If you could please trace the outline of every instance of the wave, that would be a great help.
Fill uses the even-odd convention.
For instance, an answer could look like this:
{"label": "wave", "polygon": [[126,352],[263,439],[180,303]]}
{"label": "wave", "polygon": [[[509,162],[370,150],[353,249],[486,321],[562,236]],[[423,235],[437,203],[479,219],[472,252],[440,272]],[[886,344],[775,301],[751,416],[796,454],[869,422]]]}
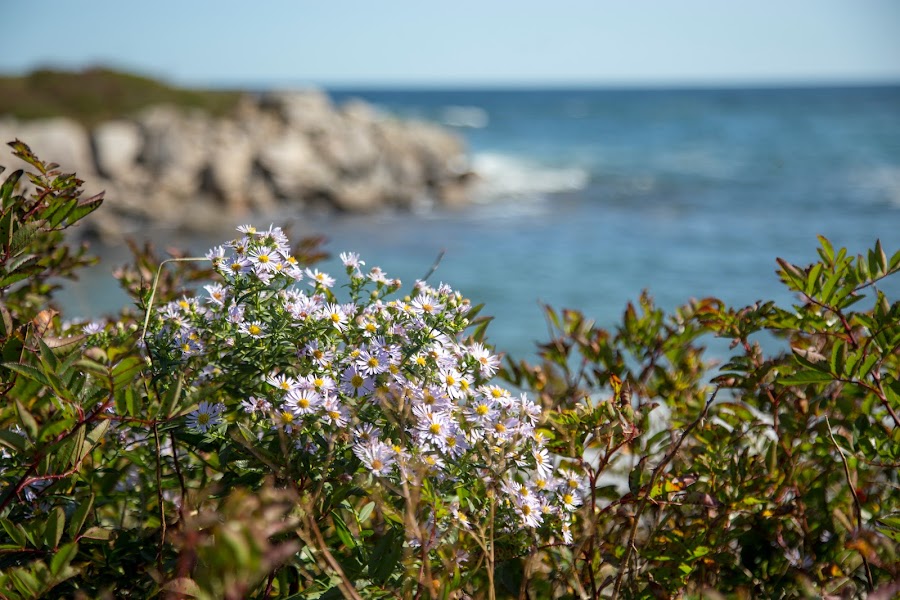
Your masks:
{"label": "wave", "polygon": [[477,199],[486,200],[509,197],[538,197],[552,193],[582,190],[589,184],[590,174],[587,170],[576,167],[554,167],[543,165],[532,160],[499,153],[477,153],[472,160],[472,166],[479,179],[476,189]]}
{"label": "wave", "polygon": [[440,113],[439,120],[445,125],[453,127],[482,129],[487,126],[489,122],[489,114],[485,109],[475,106],[454,106],[445,106]]}

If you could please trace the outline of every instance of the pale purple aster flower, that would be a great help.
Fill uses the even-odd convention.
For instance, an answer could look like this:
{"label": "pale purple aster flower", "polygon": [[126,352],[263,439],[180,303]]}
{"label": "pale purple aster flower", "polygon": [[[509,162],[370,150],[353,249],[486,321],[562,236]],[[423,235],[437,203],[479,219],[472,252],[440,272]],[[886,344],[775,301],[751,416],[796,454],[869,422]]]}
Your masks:
{"label": "pale purple aster flower", "polygon": [[356,367],[351,365],[344,370],[341,380],[340,390],[349,396],[356,397],[362,396],[370,394],[374,391],[374,379],[360,372]]}
{"label": "pale purple aster flower", "polygon": [[322,408],[323,409],[322,420],[339,428],[345,427],[350,419],[346,409],[333,397],[330,396],[325,398]]}
{"label": "pale purple aster flower", "polygon": [[266,383],[285,392],[297,389],[300,387],[298,381],[294,378],[284,374],[273,373],[266,377]]}
{"label": "pale purple aster flower", "polygon": [[339,256],[344,266],[352,268],[358,268],[365,265],[365,262],[360,260],[359,254],[354,252],[342,252]]}
{"label": "pale purple aster flower", "polygon": [[390,446],[377,439],[373,439],[366,442],[353,445],[353,453],[361,460],[368,471],[377,476],[382,476],[387,474],[391,469],[396,459],[393,451]]}
{"label": "pale purple aster flower", "polygon": [[200,403],[198,409],[192,412],[187,418],[187,426],[192,429],[201,433],[206,433],[209,429],[218,425],[222,422],[221,415],[225,408],[223,404],[219,403],[210,403],[205,401]]}
{"label": "pale purple aster flower", "polygon": [[291,410],[295,415],[300,416],[308,415],[317,411],[319,407],[323,405],[323,399],[321,395],[311,390],[295,390],[288,391],[285,397],[285,406]]}
{"label": "pale purple aster flower", "polygon": [[83,326],[82,331],[85,335],[95,335],[101,333],[105,330],[106,322],[102,320],[98,320],[96,321],[92,321]]}
{"label": "pale purple aster flower", "polygon": [[241,402],[241,405],[245,412],[252,414],[258,413],[265,414],[271,411],[272,406],[270,402],[264,398],[250,396]]}
{"label": "pale purple aster flower", "polygon": [[304,271],[308,279],[309,277],[309,284],[313,286],[320,285],[325,288],[330,288],[335,284],[335,279],[326,273],[321,272],[317,269],[313,270],[308,268]]}

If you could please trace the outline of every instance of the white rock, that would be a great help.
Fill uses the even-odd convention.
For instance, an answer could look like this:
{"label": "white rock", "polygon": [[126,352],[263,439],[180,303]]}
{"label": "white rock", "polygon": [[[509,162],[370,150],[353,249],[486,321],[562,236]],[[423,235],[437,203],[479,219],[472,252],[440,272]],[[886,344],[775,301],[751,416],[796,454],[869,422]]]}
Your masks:
{"label": "white rock", "polygon": [[128,179],[133,176],[143,145],[143,137],[139,126],[132,121],[120,120],[115,120],[100,124],[93,130],[92,135],[95,162],[99,173],[106,177],[117,179]]}

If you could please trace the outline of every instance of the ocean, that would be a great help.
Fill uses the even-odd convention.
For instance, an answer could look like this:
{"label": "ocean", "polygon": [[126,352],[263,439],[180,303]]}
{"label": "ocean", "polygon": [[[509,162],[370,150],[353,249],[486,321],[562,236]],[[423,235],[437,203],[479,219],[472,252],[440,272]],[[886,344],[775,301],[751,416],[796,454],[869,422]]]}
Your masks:
{"label": "ocean", "polygon": [[[288,215],[295,235],[325,235],[334,258],[325,264],[336,276],[342,271],[336,257],[342,251],[358,251],[369,266],[375,265],[410,284],[428,271],[439,255],[444,254],[430,281],[449,283],[494,316],[487,335],[497,350],[518,357],[533,358],[536,342],[548,340],[541,304],[578,309],[602,326],[615,326],[628,302],[647,289],[662,308],[671,309],[692,298],[715,296],[739,307],[760,300],[793,301],[775,276],[776,256],[804,265],[816,259],[817,234],[855,253],[865,252],[880,238],[888,254],[900,248],[900,87],[811,88],[616,90],[597,89],[487,90],[330,90],[336,103],[360,97],[391,115],[436,121],[454,129],[466,140],[473,168],[482,176],[472,205],[461,209],[371,215],[317,216]],[[121,248],[96,248],[104,261],[59,297],[67,317],[96,317],[126,304],[125,294],[117,294],[110,271],[128,258]],[[197,254],[236,234],[226,230],[216,237],[175,240]],[[900,283],[887,284],[896,301]]]}

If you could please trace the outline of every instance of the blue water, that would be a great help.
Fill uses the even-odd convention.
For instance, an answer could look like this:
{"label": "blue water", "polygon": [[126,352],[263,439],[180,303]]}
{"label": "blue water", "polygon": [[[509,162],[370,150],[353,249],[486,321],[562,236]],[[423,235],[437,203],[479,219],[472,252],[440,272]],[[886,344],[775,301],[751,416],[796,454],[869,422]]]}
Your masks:
{"label": "blue water", "polygon": [[[475,204],[462,210],[368,216],[292,218],[294,232],[327,235],[332,253],[355,249],[369,263],[410,282],[425,273],[442,250],[445,255],[432,279],[450,283],[496,316],[488,335],[498,349],[519,356],[532,355],[535,341],[546,340],[546,326],[538,303],[581,309],[603,326],[615,324],[626,304],[647,288],[664,308],[672,308],[692,297],[715,296],[740,306],[761,299],[792,300],[775,277],[776,255],[801,264],[814,260],[818,233],[856,253],[866,251],[879,237],[889,252],[900,247],[900,87],[820,89],[623,91],[617,90],[462,91],[332,90],[336,102],[360,96],[392,115],[432,120],[452,127],[466,140],[473,165],[483,176]],[[98,299],[87,290],[98,289],[94,275],[65,299],[81,315],[115,307],[112,293]],[[220,238],[192,239],[180,243],[198,252]],[[105,272],[123,258],[110,248]]]}

